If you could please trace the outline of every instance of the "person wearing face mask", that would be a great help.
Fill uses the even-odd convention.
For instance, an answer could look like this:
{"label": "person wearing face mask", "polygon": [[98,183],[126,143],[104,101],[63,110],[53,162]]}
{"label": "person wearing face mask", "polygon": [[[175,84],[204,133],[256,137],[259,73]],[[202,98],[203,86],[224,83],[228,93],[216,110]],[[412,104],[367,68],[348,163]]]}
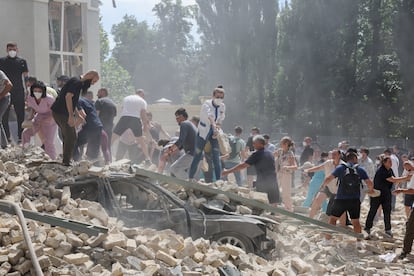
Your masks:
{"label": "person wearing face mask", "polygon": [[27,81],[28,75],[28,68],[26,60],[17,56],[18,51],[17,44],[13,42],[9,42],[6,46],[8,56],[0,58],[0,68],[8,77],[13,85],[11,92],[10,90],[11,99],[10,104],[3,117],[3,124],[6,135],[8,140],[11,141],[10,138],[9,119],[10,105],[13,105],[16,115],[17,119],[18,133],[18,139],[21,140],[22,126],[22,122],[24,121],[25,113],[25,100],[26,96],[25,85],[25,81]]}
{"label": "person wearing face mask", "polygon": [[31,108],[32,113],[29,119],[33,121],[33,127],[24,129],[22,136],[22,141],[23,147],[30,143],[30,138],[36,134],[39,134],[40,140],[44,146],[45,152],[49,155],[51,159],[56,159],[56,152],[54,144],[54,140],[56,136],[57,126],[53,118],[52,113],[51,107],[55,100],[52,96],[48,95],[46,91],[46,85],[42,82],[38,81],[31,85],[30,89],[30,93],[27,99],[27,106]]}
{"label": "person wearing face mask", "polygon": [[99,72],[92,70],[80,76],[71,78],[64,86],[55,101],[51,108],[53,112],[53,117],[55,120],[61,131],[63,140],[63,157],[62,164],[65,166],[69,166],[72,159],[76,140],[77,138],[75,127],[86,119],[80,116],[78,103],[81,91],[86,92],[90,86],[96,83],[99,79]]}
{"label": "person wearing face mask", "polygon": [[225,106],[223,102],[225,92],[222,85],[214,89],[212,98],[206,101],[202,106],[200,113],[200,121],[198,125],[198,133],[196,137],[195,152],[193,160],[190,167],[189,176],[190,179],[194,179],[197,172],[199,163],[202,157],[204,148],[207,141],[210,141],[212,149],[212,153],[215,176],[217,180],[221,178],[221,167],[219,143],[217,139],[218,131],[217,124],[221,125],[225,117]]}

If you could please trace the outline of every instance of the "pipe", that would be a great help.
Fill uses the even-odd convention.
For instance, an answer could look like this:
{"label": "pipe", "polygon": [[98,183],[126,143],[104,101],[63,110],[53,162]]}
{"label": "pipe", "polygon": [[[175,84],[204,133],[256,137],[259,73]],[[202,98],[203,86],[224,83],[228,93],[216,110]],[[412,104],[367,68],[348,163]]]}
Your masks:
{"label": "pipe", "polygon": [[34,268],[36,273],[36,276],[42,276],[44,275],[41,268],[34,249],[30,236],[26,223],[26,220],[20,207],[20,206],[13,202],[2,200],[0,200],[0,204],[8,205],[10,209],[14,209],[15,213],[18,217],[19,218],[22,229],[23,234],[27,245],[32,262]]}

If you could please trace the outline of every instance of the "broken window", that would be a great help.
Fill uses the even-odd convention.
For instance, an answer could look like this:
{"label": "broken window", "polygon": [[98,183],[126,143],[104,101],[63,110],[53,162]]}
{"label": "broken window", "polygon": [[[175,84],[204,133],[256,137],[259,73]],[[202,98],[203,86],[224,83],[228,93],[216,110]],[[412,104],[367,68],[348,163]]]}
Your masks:
{"label": "broken window", "polygon": [[49,1],[49,16],[48,20],[49,24],[49,43],[50,65],[50,79],[52,83],[55,83],[56,78],[61,75],[76,76],[81,74],[83,70],[82,66],[83,54],[83,44],[82,9],[85,5],[80,3],[63,1],[59,1]]}

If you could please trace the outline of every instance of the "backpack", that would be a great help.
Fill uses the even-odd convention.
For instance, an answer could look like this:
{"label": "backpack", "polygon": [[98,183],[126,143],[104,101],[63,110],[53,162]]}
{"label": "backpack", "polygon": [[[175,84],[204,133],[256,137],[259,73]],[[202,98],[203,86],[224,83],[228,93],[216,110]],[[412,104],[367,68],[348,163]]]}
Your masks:
{"label": "backpack", "polygon": [[341,164],[346,167],[345,168],[345,173],[339,181],[338,185],[339,184],[344,195],[357,195],[359,194],[362,183],[359,175],[357,169],[358,168],[358,164],[356,164],[351,167],[346,164]]}
{"label": "backpack", "polygon": [[232,136],[230,136],[229,139],[229,143],[231,148],[231,152],[229,156],[229,160],[231,160],[237,157],[240,153],[241,152],[237,150],[237,144],[240,139],[240,138]]}

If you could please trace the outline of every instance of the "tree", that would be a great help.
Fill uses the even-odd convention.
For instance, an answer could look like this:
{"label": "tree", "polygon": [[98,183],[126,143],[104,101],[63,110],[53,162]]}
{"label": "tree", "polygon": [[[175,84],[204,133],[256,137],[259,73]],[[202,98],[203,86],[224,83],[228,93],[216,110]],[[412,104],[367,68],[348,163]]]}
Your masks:
{"label": "tree", "polygon": [[[228,102],[228,118],[225,122],[242,123],[249,123],[246,118],[260,126],[268,125],[265,110],[265,102],[268,98],[269,92],[272,88],[275,67],[275,55],[277,43],[276,39],[277,35],[276,20],[278,12],[278,2],[274,0],[241,1],[237,0],[212,0],[208,1],[198,0],[199,12],[197,21],[200,28],[203,50],[207,56],[205,78],[212,88],[216,84],[223,84],[227,91],[226,95],[235,101]],[[240,122],[240,118],[244,118],[244,122]]]}
{"label": "tree", "polygon": [[108,58],[110,50],[109,49],[109,42],[107,33],[103,29],[101,24],[100,31],[101,57],[101,78],[102,86],[108,89],[111,97],[114,101],[120,103],[125,96],[131,94],[134,90],[134,89],[131,83],[131,78],[128,72],[121,66],[117,62],[112,56]]}

